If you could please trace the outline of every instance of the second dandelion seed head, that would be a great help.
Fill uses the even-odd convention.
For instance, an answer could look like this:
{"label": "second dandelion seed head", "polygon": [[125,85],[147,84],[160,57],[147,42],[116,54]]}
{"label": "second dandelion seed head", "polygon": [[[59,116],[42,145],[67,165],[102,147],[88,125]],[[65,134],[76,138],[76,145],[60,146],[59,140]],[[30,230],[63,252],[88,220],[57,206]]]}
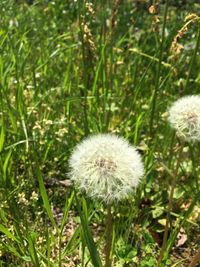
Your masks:
{"label": "second dandelion seed head", "polygon": [[176,131],[178,136],[183,139],[187,141],[200,141],[200,96],[198,95],[190,95],[192,96],[187,96],[183,97],[175,102],[173,104],[169,110],[169,121],[171,125]]}

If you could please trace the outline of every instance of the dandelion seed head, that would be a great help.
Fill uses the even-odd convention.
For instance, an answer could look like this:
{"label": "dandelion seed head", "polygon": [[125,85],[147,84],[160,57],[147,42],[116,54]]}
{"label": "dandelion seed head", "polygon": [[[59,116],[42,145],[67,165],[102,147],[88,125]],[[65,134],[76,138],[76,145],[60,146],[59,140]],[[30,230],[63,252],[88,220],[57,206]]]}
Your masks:
{"label": "dandelion seed head", "polygon": [[173,104],[169,110],[169,117],[168,119],[172,127],[177,131],[177,135],[187,141],[191,141],[192,142],[196,141],[200,141],[200,96],[198,95],[193,95],[189,96],[186,96],[181,98],[175,102]]}
{"label": "dandelion seed head", "polygon": [[69,163],[71,171],[70,170],[69,176],[74,182],[76,186],[80,188],[80,190],[85,192],[88,196],[96,199],[100,199],[107,203],[110,203],[114,201],[119,201],[128,196],[138,184],[143,174],[143,164],[140,156],[134,147],[130,146],[128,142],[122,138],[111,134],[97,134],[99,135],[92,136],[84,140],[79,144],[77,145],[70,158]]}

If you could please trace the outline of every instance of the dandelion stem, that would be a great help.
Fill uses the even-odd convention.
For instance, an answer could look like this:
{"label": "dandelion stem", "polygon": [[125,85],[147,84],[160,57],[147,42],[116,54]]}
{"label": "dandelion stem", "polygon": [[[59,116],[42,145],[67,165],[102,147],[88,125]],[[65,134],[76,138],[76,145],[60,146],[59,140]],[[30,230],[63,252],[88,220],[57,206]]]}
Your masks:
{"label": "dandelion stem", "polygon": [[106,236],[105,253],[105,267],[111,267],[112,262],[111,257],[112,238],[112,219],[111,206],[112,205],[108,204],[107,209],[106,226]]}
{"label": "dandelion stem", "polygon": [[183,149],[184,147],[184,143],[181,143],[180,147],[179,148],[179,152],[176,166],[175,168],[173,177],[172,182],[171,189],[169,197],[168,205],[166,222],[165,227],[163,239],[163,241],[160,253],[156,267],[160,267],[164,254],[166,248],[168,237],[169,228],[169,224],[171,220],[171,216],[170,216],[173,206],[173,200],[174,192],[176,184],[178,172],[182,156]]}

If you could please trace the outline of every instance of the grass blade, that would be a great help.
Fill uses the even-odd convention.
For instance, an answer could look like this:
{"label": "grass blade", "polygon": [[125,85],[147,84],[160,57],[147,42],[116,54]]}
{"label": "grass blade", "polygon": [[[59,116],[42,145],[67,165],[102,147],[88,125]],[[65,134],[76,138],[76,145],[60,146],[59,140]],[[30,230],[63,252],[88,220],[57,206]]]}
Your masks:
{"label": "grass blade", "polygon": [[88,225],[88,223],[87,219],[85,215],[85,212],[82,211],[78,200],[76,196],[76,201],[79,214],[81,221],[81,223],[83,231],[83,235],[87,246],[90,253],[91,258],[92,262],[95,267],[102,267],[102,263],[98,252],[94,241],[92,235],[92,234]]}
{"label": "grass blade", "polygon": [[1,232],[6,235],[6,236],[14,241],[19,242],[19,240],[5,227],[1,224],[0,225],[0,232]]}
{"label": "grass blade", "polygon": [[49,201],[45,186],[43,180],[41,172],[39,168],[39,165],[37,161],[36,160],[36,165],[35,172],[39,183],[39,187],[43,202],[44,206],[44,208],[45,208],[49,218],[53,226],[58,230],[58,227],[54,219],[53,215]]}
{"label": "grass blade", "polygon": [[1,126],[0,141],[0,152],[3,150],[5,138],[5,131],[4,122],[2,118]]}

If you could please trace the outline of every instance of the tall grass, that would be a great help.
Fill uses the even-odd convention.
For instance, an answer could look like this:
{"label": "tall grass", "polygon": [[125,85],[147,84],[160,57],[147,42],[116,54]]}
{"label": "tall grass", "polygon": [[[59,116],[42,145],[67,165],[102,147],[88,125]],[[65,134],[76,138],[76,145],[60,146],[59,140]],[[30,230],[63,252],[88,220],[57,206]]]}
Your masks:
{"label": "tall grass", "polygon": [[[180,53],[171,50],[173,40],[185,23],[184,19],[190,13],[200,13],[199,3],[192,3],[179,9],[169,3],[156,5],[156,13],[150,13],[148,3],[125,1],[92,1],[92,5],[84,1],[34,1],[34,5],[29,5],[24,1],[0,1],[0,47],[1,51],[0,64],[0,204],[0,266],[93,266],[102,266],[105,235],[104,210],[101,203],[95,203],[86,197],[74,192],[67,178],[69,156],[75,145],[89,134],[104,132],[112,132],[123,136],[136,146],[144,158],[146,173],[142,183],[133,196],[124,203],[116,203],[113,222],[112,245],[113,266],[156,266],[162,241],[166,220],[168,197],[172,180],[171,172],[176,164],[176,139],[166,120],[166,111],[172,101],[186,94],[198,94],[200,81],[199,71],[200,65],[199,49],[200,29],[199,18],[193,19],[177,43],[184,46]],[[199,219],[199,143],[191,146],[185,144],[177,175],[176,186],[173,199],[174,205],[170,211],[171,225],[161,266],[186,266],[200,244],[198,223]],[[177,238],[183,229],[188,240],[181,247]],[[188,254],[177,258],[179,247]]]}

